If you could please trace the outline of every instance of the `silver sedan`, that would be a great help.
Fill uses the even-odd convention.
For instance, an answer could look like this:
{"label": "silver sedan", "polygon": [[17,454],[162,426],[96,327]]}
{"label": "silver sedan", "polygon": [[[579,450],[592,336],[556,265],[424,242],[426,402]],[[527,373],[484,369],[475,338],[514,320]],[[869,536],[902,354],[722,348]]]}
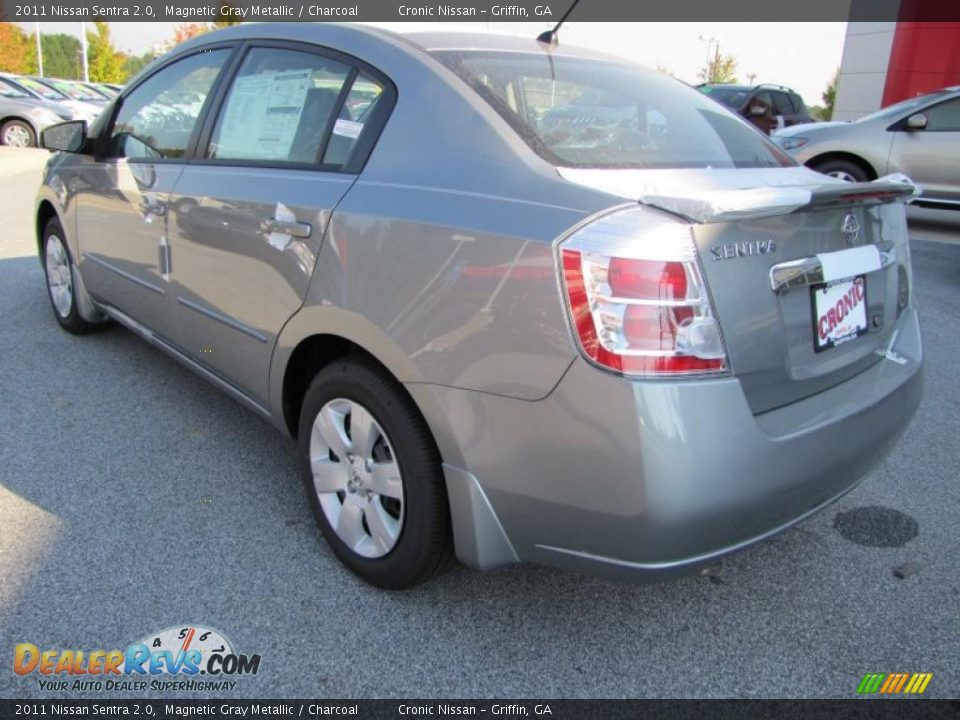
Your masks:
{"label": "silver sedan", "polygon": [[[847,492],[890,451],[919,405],[922,382],[922,350],[913,297],[904,207],[913,185],[888,181],[850,185],[799,166],[750,124],[690,87],[652,71],[591,51],[524,38],[448,32],[397,34],[361,26],[263,23],[232,27],[188,41],[134,79],[89,128],[82,121],[57,125],[43,133],[44,146],[60,151],[48,164],[36,205],[37,246],[56,323],[80,335],[114,320],[166,352],[298,441],[305,496],[333,553],[362,578],[382,588],[403,588],[427,579],[457,559],[479,569],[527,561],[635,579],[689,571],[794,524]],[[136,463],[136,449],[117,449]],[[152,402],[134,390],[130,402]]]}
{"label": "silver sedan", "polygon": [[773,139],[798,161],[818,171],[852,182],[868,181],[891,173],[903,173],[921,186],[922,190],[918,203],[960,207],[960,85],[903,101],[851,122],[834,122],[798,125],[778,131]]}

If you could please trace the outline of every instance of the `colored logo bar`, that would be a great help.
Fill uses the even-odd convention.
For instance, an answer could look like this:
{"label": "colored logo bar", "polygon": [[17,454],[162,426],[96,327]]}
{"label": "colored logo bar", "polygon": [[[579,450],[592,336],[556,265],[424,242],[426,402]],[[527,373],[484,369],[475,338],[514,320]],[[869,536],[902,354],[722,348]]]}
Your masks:
{"label": "colored logo bar", "polygon": [[857,694],[923,694],[933,675],[932,673],[867,673],[863,678],[857,689]]}

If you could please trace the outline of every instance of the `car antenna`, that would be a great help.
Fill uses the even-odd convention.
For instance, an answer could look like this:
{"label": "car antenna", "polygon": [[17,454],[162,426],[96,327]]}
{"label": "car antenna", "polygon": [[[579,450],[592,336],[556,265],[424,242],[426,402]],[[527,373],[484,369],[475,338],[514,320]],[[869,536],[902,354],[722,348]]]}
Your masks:
{"label": "car antenna", "polygon": [[563,15],[553,29],[543,32],[537,37],[537,41],[545,44],[552,48],[558,45],[558,32],[565,21],[577,5],[580,0],[573,0],[572,4]]}

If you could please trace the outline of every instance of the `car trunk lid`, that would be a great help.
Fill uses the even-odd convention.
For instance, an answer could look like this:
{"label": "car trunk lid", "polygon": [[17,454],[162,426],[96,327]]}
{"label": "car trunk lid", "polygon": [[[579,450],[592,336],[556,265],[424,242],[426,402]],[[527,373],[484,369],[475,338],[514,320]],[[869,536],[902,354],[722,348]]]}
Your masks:
{"label": "car trunk lid", "polygon": [[617,193],[684,217],[691,225],[699,258],[719,322],[732,372],[740,381],[753,412],[760,413],[818,393],[853,376],[880,360],[903,306],[901,286],[907,281],[906,258],[897,258],[896,245],[906,237],[905,215],[898,201],[916,191],[903,177],[858,184],[838,182],[801,167],[777,171],[676,171],[657,180],[658,171],[635,173],[634,183],[612,177],[605,190],[618,183]]}

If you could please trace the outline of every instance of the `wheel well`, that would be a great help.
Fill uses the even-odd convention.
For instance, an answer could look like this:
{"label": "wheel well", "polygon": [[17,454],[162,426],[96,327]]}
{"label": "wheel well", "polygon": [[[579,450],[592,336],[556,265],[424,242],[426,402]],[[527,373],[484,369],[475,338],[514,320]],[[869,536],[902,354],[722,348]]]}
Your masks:
{"label": "wheel well", "polygon": [[855,164],[864,170],[867,174],[870,180],[874,180],[878,178],[878,174],[871,164],[859,156],[852,153],[836,151],[822,154],[810,159],[805,165],[814,169],[819,165],[832,160],[841,160]]}
{"label": "wheel well", "polygon": [[302,401],[311,382],[318,372],[329,363],[346,356],[365,356],[380,365],[385,371],[390,372],[377,358],[360,346],[340,336],[327,334],[312,336],[302,340],[292,353],[284,373],[282,392],[282,407],[285,424],[292,437],[297,437]]}
{"label": "wheel well", "polygon": [[48,222],[53,218],[57,217],[56,211],[52,204],[47,200],[43,200],[40,204],[37,211],[36,226],[36,235],[37,239],[38,255],[42,255],[43,233]]}
{"label": "wheel well", "polygon": [[15,120],[23,123],[29,126],[36,136],[38,134],[37,129],[32,122],[28,119],[24,117],[18,116],[9,116],[0,118],[0,128],[8,122]]}

